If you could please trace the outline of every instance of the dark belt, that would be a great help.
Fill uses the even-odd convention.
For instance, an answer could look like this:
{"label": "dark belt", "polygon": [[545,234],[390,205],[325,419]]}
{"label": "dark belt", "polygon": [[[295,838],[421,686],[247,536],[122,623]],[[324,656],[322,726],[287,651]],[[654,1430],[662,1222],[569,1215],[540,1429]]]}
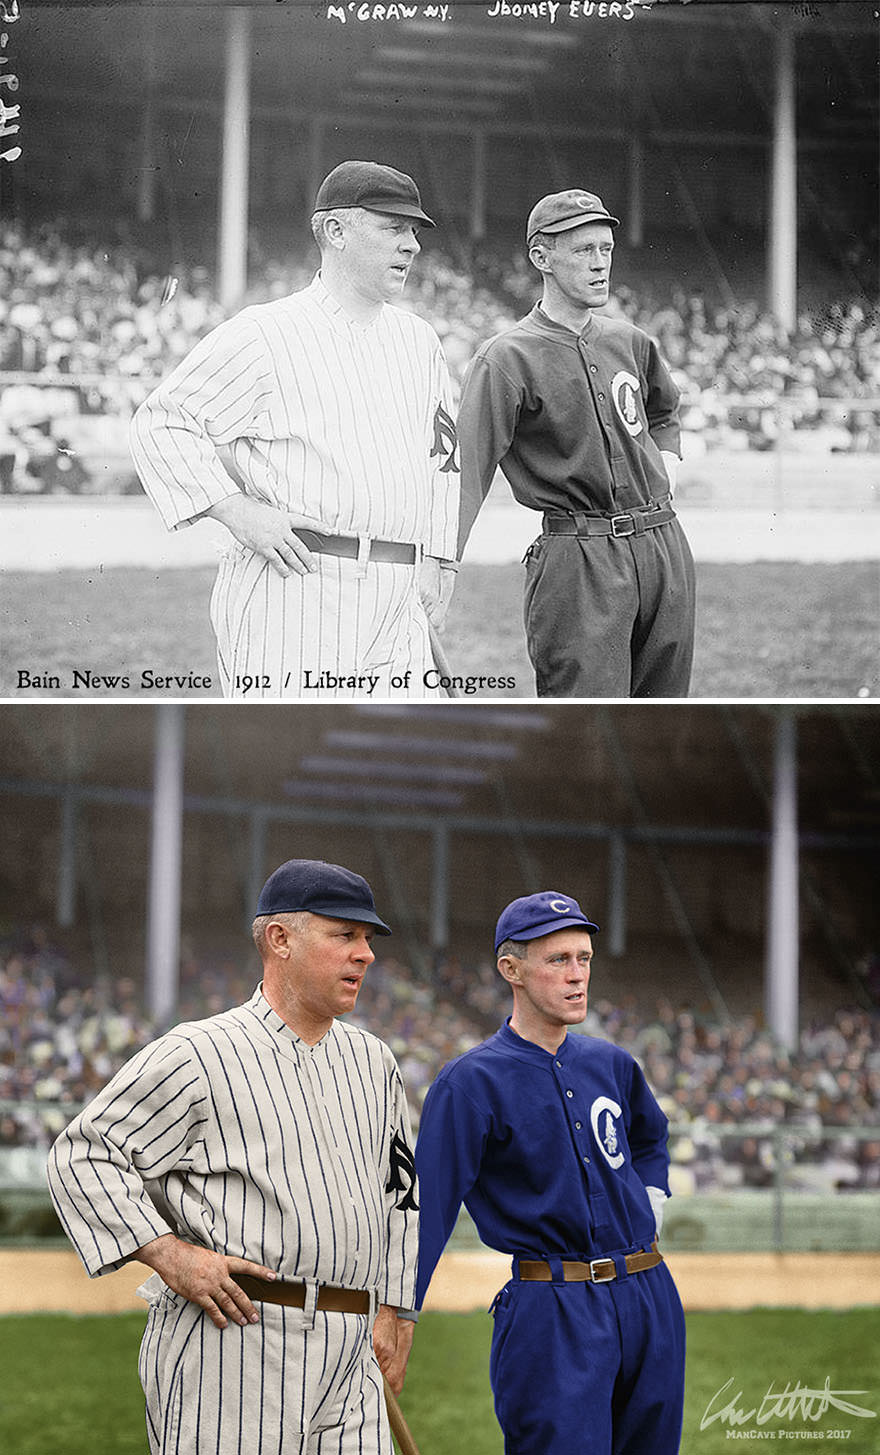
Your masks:
{"label": "dark belt", "polygon": [[[266,1302],[297,1308],[305,1308],[306,1284],[296,1281],[266,1280],[248,1274],[235,1274],[235,1281],[251,1300]],[[354,1290],[326,1285],[318,1285],[316,1306],[318,1311],[368,1314],[370,1310],[370,1295],[366,1291]]]}
{"label": "dark belt", "polygon": [[[359,556],[359,541],[357,537],[347,537],[323,535],[309,529],[295,527],[294,532],[312,552],[327,554],[340,558],[355,559]],[[369,561],[374,562],[414,565],[417,558],[417,548],[413,543],[396,542],[370,539]]]}
{"label": "dark belt", "polygon": [[[574,1260],[562,1260],[563,1282],[585,1282],[601,1283],[613,1281],[617,1276],[617,1270],[613,1258],[597,1258],[588,1263]],[[649,1251],[642,1250],[625,1256],[626,1270],[628,1274],[640,1272],[657,1266],[663,1259],[655,1241]],[[534,1281],[553,1282],[553,1273],[549,1263],[539,1260],[518,1260],[519,1279],[523,1281]]]}
{"label": "dark belt", "polygon": [[543,515],[543,530],[545,535],[564,535],[580,537],[611,536],[617,538],[636,535],[665,524],[675,518],[675,513],[671,506],[658,502],[651,506],[612,516],[575,512],[560,514],[549,512]]}

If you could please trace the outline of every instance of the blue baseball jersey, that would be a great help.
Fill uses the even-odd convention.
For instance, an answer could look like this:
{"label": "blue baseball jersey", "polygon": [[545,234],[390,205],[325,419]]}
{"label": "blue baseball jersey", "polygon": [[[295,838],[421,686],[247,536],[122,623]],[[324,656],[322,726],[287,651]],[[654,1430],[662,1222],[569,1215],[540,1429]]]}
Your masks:
{"label": "blue baseball jersey", "polygon": [[626,1051],[593,1037],[568,1034],[555,1055],[520,1037],[506,1022],[492,1038],[446,1065],[430,1088],[423,1109],[416,1151],[421,1209],[417,1306],[421,1305],[437,1262],[464,1202],[485,1244],[516,1257],[585,1259],[649,1246],[657,1233],[646,1185],[668,1190],[667,1121],[635,1060]]}

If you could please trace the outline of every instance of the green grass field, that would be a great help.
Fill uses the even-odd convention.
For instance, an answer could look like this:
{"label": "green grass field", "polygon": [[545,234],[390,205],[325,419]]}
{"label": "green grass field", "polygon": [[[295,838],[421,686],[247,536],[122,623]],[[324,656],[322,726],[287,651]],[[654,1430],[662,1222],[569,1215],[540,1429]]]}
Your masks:
{"label": "green grass field", "polygon": [[[31,1315],[0,1318],[0,1448],[9,1455],[141,1455],[146,1447],[136,1361],[144,1319],[133,1315],[89,1317]],[[880,1412],[880,1374],[875,1353],[880,1343],[880,1310],[862,1309],[844,1313],[777,1310],[689,1315],[687,1395],[682,1455],[716,1455],[731,1449],[731,1426],[717,1419],[701,1431],[700,1424],[708,1405],[729,1379],[734,1381],[716,1409],[741,1390],[737,1405],[744,1413],[758,1407],[771,1385],[777,1393],[799,1382],[802,1387],[848,1391],[849,1403]],[[502,1455],[502,1441],[492,1410],[487,1371],[491,1320],[483,1313],[423,1315],[401,1404],[424,1455]],[[824,1451],[846,1450],[853,1455],[873,1455],[880,1447],[879,1421],[830,1409],[817,1420],[773,1417],[760,1427],[753,1417],[741,1431],[762,1429],[778,1441],[784,1437],[796,1449],[820,1443]]]}
{"label": "green grass field", "polygon": [[[76,696],[156,697],[167,694],[139,689],[141,671],[215,678],[211,691],[181,691],[179,696],[218,697],[208,606],[213,570],[192,571],[115,569],[104,572],[14,573],[0,578],[0,696],[13,698]],[[749,565],[701,564],[698,569],[697,639],[692,694],[696,698],[732,697],[811,698],[874,696],[877,692],[877,617],[880,604],[880,575],[875,562],[810,565],[765,562]],[[479,697],[533,697],[534,679],[525,649],[521,611],[521,567],[464,565],[442,640],[453,672],[466,676],[515,676],[513,691],[481,690]],[[73,668],[116,678],[129,676],[131,685],[71,690]],[[61,688],[19,687],[22,670],[40,678],[59,677]]]}

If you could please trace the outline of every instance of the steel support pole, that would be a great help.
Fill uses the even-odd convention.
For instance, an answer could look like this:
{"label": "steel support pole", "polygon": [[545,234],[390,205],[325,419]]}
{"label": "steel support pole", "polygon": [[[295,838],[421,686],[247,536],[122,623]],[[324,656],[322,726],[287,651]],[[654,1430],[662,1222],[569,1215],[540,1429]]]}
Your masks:
{"label": "steel support pole", "polygon": [[147,957],[147,1002],[150,1015],[159,1031],[165,1028],[174,1020],[178,1001],[183,818],[185,705],[177,703],[159,705],[156,709],[150,869],[148,892]]}
{"label": "steel support pole", "polygon": [[782,15],[776,35],[770,213],[770,309],[781,324],[788,329],[795,328],[797,313],[797,162],[795,36],[789,16]]}
{"label": "steel support pole", "polygon": [[246,934],[250,934],[260,893],[266,878],[265,867],[267,831],[266,815],[256,810],[250,817],[250,849],[247,903],[244,908],[244,928]]}
{"label": "steel support pole", "polygon": [[640,133],[634,132],[630,140],[629,150],[628,189],[629,194],[626,220],[627,242],[630,247],[639,248],[644,244],[644,142]]}
{"label": "steel support pole", "polygon": [[446,954],[449,941],[449,829],[441,823],[433,830],[433,861],[431,919],[431,945],[432,959],[434,964]]}
{"label": "steel support pole", "polygon": [[69,928],[74,924],[76,903],[78,807],[74,792],[68,788],[63,795],[61,803],[61,833],[58,869],[56,918],[58,925],[63,928]]}
{"label": "steel support pole", "polygon": [[767,949],[765,971],[767,1025],[776,1037],[791,1050],[797,1046],[799,1024],[798,1009],[799,987],[799,860],[797,794],[797,724],[795,714],[789,709],[781,709],[776,721],[770,861]]}
{"label": "steel support pole", "polygon": [[222,306],[230,312],[239,305],[245,293],[247,280],[248,205],[250,108],[250,12],[244,8],[236,7],[226,11],[226,52],[219,230],[219,295]]}
{"label": "steel support pole", "polygon": [[619,832],[612,832],[609,837],[609,861],[608,932],[607,943],[609,955],[616,958],[622,957],[626,951],[626,917],[627,845],[623,834]]}
{"label": "steel support pole", "polygon": [[486,235],[487,189],[487,146],[485,129],[478,126],[474,128],[473,139],[470,240],[474,244],[483,242]]}

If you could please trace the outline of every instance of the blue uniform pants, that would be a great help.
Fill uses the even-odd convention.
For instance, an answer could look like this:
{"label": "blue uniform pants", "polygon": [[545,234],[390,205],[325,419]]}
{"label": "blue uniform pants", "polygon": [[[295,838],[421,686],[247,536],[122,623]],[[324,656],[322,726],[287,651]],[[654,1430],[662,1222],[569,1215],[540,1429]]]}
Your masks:
{"label": "blue uniform pants", "polygon": [[665,1263],[605,1284],[509,1282],[496,1299],[490,1373],[497,1417],[504,1434],[506,1455],[678,1455],[681,1436],[684,1387],[685,1327],[680,1298]]}

